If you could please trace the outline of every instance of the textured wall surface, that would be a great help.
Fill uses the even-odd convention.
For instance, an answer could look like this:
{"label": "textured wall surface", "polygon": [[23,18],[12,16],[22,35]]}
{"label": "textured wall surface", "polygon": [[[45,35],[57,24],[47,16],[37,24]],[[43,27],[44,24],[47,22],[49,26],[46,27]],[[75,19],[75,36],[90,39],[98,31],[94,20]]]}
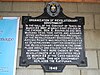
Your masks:
{"label": "textured wall surface", "polygon": [[[60,3],[63,8],[64,13],[68,16],[71,17],[80,16],[84,16],[85,18],[85,44],[86,54],[88,61],[88,67],[80,67],[68,65],[67,64],[62,73],[44,73],[44,72],[40,65],[34,65],[34,66],[32,65],[26,68],[24,67],[20,67],[19,64],[19,57],[21,54],[21,43],[22,35],[22,31],[23,25],[22,27],[21,22],[20,20],[19,36],[18,47],[17,62],[16,75],[100,75],[100,4],[95,4],[91,3],[93,4],[87,3]],[[47,3],[41,2],[0,2],[0,16],[19,16],[17,17],[25,16],[29,16],[27,15],[33,16],[37,16],[43,13],[43,10],[46,4]]]}

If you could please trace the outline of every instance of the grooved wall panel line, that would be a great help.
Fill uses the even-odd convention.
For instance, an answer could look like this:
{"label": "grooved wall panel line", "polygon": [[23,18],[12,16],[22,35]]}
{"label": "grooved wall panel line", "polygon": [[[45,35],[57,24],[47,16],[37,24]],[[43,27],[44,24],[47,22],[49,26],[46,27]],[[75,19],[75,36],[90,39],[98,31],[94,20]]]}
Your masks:
{"label": "grooved wall panel line", "polygon": [[33,2],[45,2],[52,1],[65,2],[90,2],[99,3],[100,1],[100,0],[0,0],[0,1],[4,2],[2,1],[6,2],[9,1],[18,2],[16,1],[20,2],[24,2],[22,1],[28,2],[32,1]]}

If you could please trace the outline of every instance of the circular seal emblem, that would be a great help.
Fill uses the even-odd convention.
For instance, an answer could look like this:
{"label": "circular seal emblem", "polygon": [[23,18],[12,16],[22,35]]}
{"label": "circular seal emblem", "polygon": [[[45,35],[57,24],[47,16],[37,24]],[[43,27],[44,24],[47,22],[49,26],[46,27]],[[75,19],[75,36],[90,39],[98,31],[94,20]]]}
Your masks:
{"label": "circular seal emblem", "polygon": [[56,2],[51,2],[47,4],[47,12],[50,16],[54,17],[58,15],[60,12],[60,4],[59,4]]}

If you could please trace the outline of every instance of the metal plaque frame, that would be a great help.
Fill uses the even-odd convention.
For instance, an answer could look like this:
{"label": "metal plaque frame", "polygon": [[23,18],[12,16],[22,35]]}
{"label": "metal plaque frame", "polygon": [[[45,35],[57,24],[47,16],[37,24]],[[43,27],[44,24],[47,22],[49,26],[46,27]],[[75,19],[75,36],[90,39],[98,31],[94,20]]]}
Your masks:
{"label": "metal plaque frame", "polygon": [[[22,36],[23,34],[22,39],[22,48],[20,60],[20,64],[18,65],[22,66],[26,66],[26,67],[30,65],[41,65],[45,72],[62,72],[66,64],[67,65],[76,65],[80,67],[86,67],[87,65],[87,58],[85,56],[84,40],[84,17],[79,17],[71,18],[63,14],[62,10],[63,12],[63,10],[60,5],[55,2],[52,2],[50,3],[45,7],[44,12],[43,14],[37,17],[25,16],[22,17],[23,31]],[[34,24],[32,25],[40,25],[44,24],[45,21],[40,21],[42,22],[38,21],[34,21],[34,19],[50,19],[48,20],[55,19],[59,19],[63,20],[67,19],[65,20],[67,21],[63,22],[63,25],[77,25],[75,26],[79,25],[81,29],[81,33],[80,35],[82,40],[81,47],[82,49],[79,51],[80,53],[79,59],[71,62],[62,63],[60,62],[58,63],[57,61],[56,63],[54,62],[55,63],[47,62],[48,63],[42,62],[34,62],[34,60],[28,60],[27,57],[27,53],[26,55],[27,50],[25,48],[25,36],[26,38],[25,34],[26,26]],[[51,12],[52,8],[51,10],[50,7],[55,6],[57,5],[57,11],[53,12]]]}

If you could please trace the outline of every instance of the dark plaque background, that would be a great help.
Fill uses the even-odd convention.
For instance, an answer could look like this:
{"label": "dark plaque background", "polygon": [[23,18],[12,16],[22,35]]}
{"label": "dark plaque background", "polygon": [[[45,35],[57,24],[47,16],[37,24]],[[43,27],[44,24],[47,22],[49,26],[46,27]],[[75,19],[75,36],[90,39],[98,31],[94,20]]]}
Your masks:
{"label": "dark plaque background", "polygon": [[37,17],[25,16],[22,17],[23,30],[22,45],[22,50],[20,60],[20,66],[26,66],[26,67],[30,65],[37,64],[42,66],[44,70],[44,71],[49,72],[60,72],[64,69],[65,65],[76,65],[80,67],[84,67],[87,66],[87,63],[85,55],[84,46],[84,17],[77,17],[73,18],[67,17],[67,16],[63,14],[62,9],[59,4],[58,4],[55,2],[51,2],[45,7],[44,12],[43,14]]}

